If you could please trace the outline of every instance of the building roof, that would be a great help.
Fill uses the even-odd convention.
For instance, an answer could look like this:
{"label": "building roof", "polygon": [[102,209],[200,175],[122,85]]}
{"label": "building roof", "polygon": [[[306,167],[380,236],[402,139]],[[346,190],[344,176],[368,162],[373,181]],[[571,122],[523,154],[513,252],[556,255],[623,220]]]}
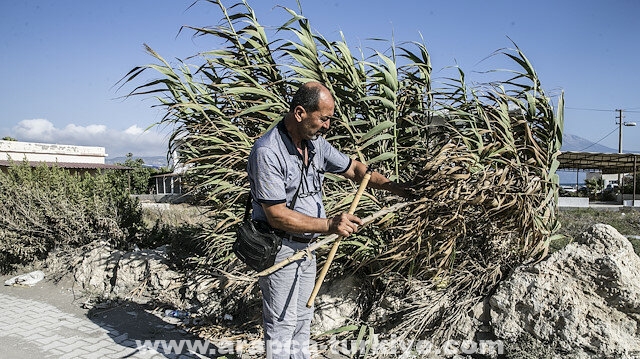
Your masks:
{"label": "building roof", "polygon": [[104,147],[40,143],[36,143],[16,141],[10,141],[0,140],[0,159],[11,159],[19,161],[25,159],[28,161],[63,162],[94,163],[105,163],[105,159],[106,155]]}
{"label": "building roof", "polygon": [[[30,161],[29,164],[32,168],[40,165],[45,164],[50,167],[56,165],[59,167],[67,169],[105,169],[124,170],[128,170],[132,168],[120,165],[105,164],[99,163],[83,163],[61,162],[40,162]],[[0,167],[8,167],[14,164],[19,164],[23,161],[14,161],[0,160]]]}
{"label": "building roof", "polygon": [[560,163],[559,169],[571,169],[594,170],[598,170],[605,174],[612,174],[637,172],[637,168],[640,163],[640,154],[628,153],[603,153],[581,152],[562,152],[557,158]]}

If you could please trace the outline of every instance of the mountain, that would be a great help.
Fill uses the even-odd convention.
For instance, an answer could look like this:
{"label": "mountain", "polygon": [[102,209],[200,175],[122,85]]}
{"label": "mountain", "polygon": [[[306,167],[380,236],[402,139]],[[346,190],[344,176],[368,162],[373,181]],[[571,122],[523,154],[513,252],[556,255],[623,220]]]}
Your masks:
{"label": "mountain", "polygon": [[[617,153],[618,151],[612,148],[597,144],[584,138],[575,135],[567,134],[563,134],[563,143],[560,151],[567,152],[571,151],[586,152]],[[134,158],[141,158],[144,162],[144,164],[150,166],[158,168],[163,167],[168,167],[168,164],[166,156],[142,156],[140,157],[134,156]],[[108,158],[104,161],[108,164],[122,163],[127,159],[123,156],[118,157]]]}
{"label": "mountain", "polygon": [[[168,167],[167,156],[142,156],[140,157],[134,156],[133,159],[141,158],[144,162],[145,165],[158,168],[163,167]],[[120,157],[108,158],[104,161],[108,164],[124,163],[127,158],[123,156]]]}
{"label": "mountain", "polygon": [[578,136],[564,133],[563,137],[563,141],[561,149],[562,152],[585,152],[608,153],[615,153],[619,152],[615,149],[604,146],[593,142]]}
{"label": "mountain", "polygon": [[[584,138],[575,135],[567,134],[563,134],[563,143],[561,149],[562,152],[584,152],[607,153],[618,153],[617,149],[610,148],[593,142]],[[559,176],[559,181],[561,185],[566,185],[578,187],[584,185],[584,181],[586,177],[586,171],[564,170],[558,170],[557,173]]]}

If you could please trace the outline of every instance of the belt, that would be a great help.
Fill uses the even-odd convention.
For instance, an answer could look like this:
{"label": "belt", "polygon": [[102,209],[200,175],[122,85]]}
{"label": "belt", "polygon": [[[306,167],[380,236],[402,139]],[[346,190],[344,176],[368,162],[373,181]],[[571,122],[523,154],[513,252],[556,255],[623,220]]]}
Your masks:
{"label": "belt", "polygon": [[288,239],[295,242],[304,243],[309,243],[315,240],[315,238],[310,239],[308,238],[296,236],[292,234],[289,234],[281,230],[277,229],[271,229],[272,228],[265,222],[258,222],[261,223],[265,223],[268,229],[269,228],[273,231],[273,233],[283,238]]}
{"label": "belt", "polygon": [[315,238],[307,238],[291,235],[293,234],[288,234],[284,237],[292,241],[302,243],[309,243],[315,240]]}

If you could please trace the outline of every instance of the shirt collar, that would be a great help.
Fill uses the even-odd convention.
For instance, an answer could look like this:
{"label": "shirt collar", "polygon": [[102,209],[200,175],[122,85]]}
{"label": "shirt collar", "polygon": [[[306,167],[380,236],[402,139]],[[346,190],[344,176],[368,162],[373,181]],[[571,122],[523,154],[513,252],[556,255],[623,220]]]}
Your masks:
{"label": "shirt collar", "polygon": [[[283,142],[288,151],[290,155],[296,155],[302,159],[302,155],[298,151],[294,144],[292,139],[286,128],[284,118],[277,124],[277,128],[279,132]],[[309,160],[311,160],[315,154],[315,146],[313,141],[301,140],[303,141],[302,145],[304,146],[306,145],[308,149]]]}

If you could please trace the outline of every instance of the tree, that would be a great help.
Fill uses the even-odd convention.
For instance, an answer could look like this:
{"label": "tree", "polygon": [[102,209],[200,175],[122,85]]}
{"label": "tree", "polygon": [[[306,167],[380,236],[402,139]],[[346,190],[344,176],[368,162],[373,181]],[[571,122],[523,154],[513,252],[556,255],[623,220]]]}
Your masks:
{"label": "tree", "polygon": [[635,187],[636,195],[640,190],[640,173],[635,173],[635,176],[632,174],[625,175],[623,179],[623,193],[628,194],[633,194],[634,192],[634,176],[635,178]]}
{"label": "tree", "polygon": [[127,153],[126,158],[123,162],[118,164],[130,168],[126,171],[113,171],[113,180],[117,182],[123,187],[120,188],[129,188],[130,194],[148,194],[150,190],[150,177],[158,172],[153,168],[145,166],[143,158],[134,158],[133,153]]}
{"label": "tree", "polygon": [[7,141],[16,141],[18,140],[14,138],[9,136],[6,136],[2,138],[2,140]]}
{"label": "tree", "polygon": [[590,197],[594,197],[596,199],[602,199],[602,192],[604,188],[604,181],[602,177],[593,177],[595,178],[585,179],[585,184],[589,192],[590,196]]}

